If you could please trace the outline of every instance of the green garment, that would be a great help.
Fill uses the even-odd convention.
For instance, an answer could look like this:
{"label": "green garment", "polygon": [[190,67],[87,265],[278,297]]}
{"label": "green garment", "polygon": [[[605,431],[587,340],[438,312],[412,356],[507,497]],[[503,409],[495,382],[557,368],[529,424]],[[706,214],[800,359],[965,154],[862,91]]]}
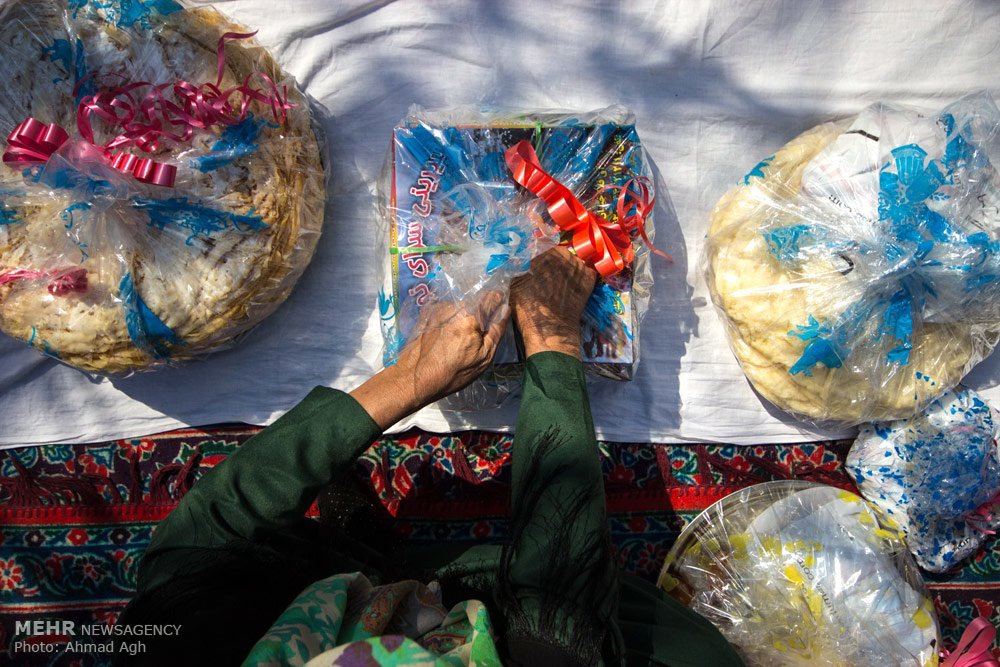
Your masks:
{"label": "green garment", "polygon": [[[512,513],[516,540],[506,554],[495,545],[414,547],[398,555],[438,578],[446,598],[450,587],[472,593],[492,610],[503,609],[510,660],[531,662],[540,656],[539,637],[549,637],[557,645],[570,648],[584,636],[606,633],[603,664],[742,665],[741,659],[712,625],[647,582],[616,572],[608,541],[602,477],[582,364],[572,356],[546,351],[530,357],[525,364],[523,395],[513,447]],[[166,583],[207,551],[236,540],[256,541],[287,530],[306,542],[310,538],[301,518],[321,488],[345,475],[357,457],[381,435],[377,426],[356,401],[345,393],[317,387],[297,406],[203,476],[156,531],[139,567],[138,597]],[[359,570],[356,554],[349,551],[337,558],[326,575]],[[553,591],[559,604],[552,609]]]}
{"label": "green garment", "polygon": [[296,406],[209,471],[194,485],[177,506],[157,527],[141,562],[137,578],[138,594],[168,582],[206,547],[216,547],[235,540],[255,541],[272,532],[297,528],[322,487],[344,476],[356,460],[381,434],[380,428],[352,397],[338,390],[317,386]]}

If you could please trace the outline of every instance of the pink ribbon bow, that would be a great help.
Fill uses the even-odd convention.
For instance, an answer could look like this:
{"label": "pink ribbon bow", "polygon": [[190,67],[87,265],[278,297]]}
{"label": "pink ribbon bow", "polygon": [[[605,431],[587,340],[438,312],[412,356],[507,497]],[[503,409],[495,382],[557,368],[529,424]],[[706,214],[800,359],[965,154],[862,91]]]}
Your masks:
{"label": "pink ribbon bow", "polygon": [[65,130],[56,124],[46,125],[36,119],[30,117],[15,128],[13,132],[8,136],[8,148],[4,153],[2,159],[4,163],[15,169],[23,169],[34,164],[46,162],[49,158],[69,137]]}
{"label": "pink ribbon bow", "polygon": [[[69,138],[67,132],[57,124],[46,125],[34,118],[30,117],[15,128],[8,138],[8,149],[3,153],[2,161],[12,168],[22,170],[36,164],[44,164]],[[117,170],[130,174],[140,182],[167,187],[173,187],[177,170],[175,166],[125,153],[104,153],[110,165]]]}

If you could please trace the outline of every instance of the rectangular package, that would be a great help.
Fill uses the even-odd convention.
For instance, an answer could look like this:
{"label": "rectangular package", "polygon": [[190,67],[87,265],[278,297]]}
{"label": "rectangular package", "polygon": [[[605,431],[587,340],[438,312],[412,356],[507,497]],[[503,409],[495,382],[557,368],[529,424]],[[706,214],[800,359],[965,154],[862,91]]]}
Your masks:
{"label": "rectangular package", "polygon": [[[516,183],[503,157],[506,150],[523,140],[533,144],[543,168],[576,196],[587,209],[615,223],[618,193],[629,180],[647,174],[646,160],[631,120],[621,109],[613,108],[581,118],[551,114],[520,116],[445,117],[441,112],[418,112],[393,130],[391,152],[379,202],[388,231],[380,247],[383,280],[379,297],[385,343],[385,363],[391,362],[411,333],[422,306],[436,300],[457,299],[486,287],[506,289],[513,277],[527,270],[529,259],[562,239],[539,199]],[[646,248],[634,243],[637,259],[620,273],[598,280],[581,322],[582,356],[587,372],[620,380],[632,379],[638,359],[638,322],[651,285]],[[495,362],[498,371],[518,374],[523,355],[510,331],[499,348]]]}

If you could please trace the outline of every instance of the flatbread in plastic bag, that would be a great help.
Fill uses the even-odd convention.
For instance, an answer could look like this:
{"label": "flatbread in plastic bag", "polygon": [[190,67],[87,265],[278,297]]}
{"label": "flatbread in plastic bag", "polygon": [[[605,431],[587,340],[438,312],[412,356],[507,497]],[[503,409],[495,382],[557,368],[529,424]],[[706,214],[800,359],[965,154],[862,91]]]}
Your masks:
{"label": "flatbread in plastic bag", "polygon": [[973,391],[960,387],[945,393],[930,404],[924,413],[909,420],[863,425],[845,463],[863,496],[897,522],[918,564],[929,571],[941,572],[954,566],[977,550],[983,542],[1000,528],[1000,515],[992,509],[1000,500],[1000,455],[996,440],[1000,426],[1000,415]]}
{"label": "flatbread in plastic bag", "polygon": [[872,666],[888,664],[922,666],[936,664],[939,635],[937,617],[917,568],[894,524],[854,494],[834,487],[804,482],[769,482],[737,491],[706,510],[685,529],[667,556],[659,584],[669,593],[715,624],[750,665]]}
{"label": "flatbread in plastic bag", "polygon": [[813,421],[846,424],[909,418],[954,384],[993,350],[1000,332],[1000,183],[995,164],[1000,155],[1000,112],[988,94],[965,97],[931,116],[882,104],[873,105],[851,121],[824,124],[807,131],[758,164],[712,210],[706,249],[708,284],[735,353],[747,377],[762,396],[782,408]]}
{"label": "flatbread in plastic bag", "polygon": [[174,2],[15,0],[0,4],[0,60],[13,74],[0,81],[0,136],[8,137],[0,173],[0,330],[51,356],[88,372],[123,373],[187,361],[231,344],[281,305],[313,255],[324,218],[326,171],[308,100],[268,53],[251,38],[252,29],[235,24],[213,8]]}

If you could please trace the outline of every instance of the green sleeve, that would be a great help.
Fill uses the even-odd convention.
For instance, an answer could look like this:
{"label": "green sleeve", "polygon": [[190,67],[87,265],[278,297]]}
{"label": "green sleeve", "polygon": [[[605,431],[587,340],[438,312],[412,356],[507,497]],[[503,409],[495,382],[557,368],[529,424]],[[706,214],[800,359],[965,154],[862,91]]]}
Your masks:
{"label": "green sleeve", "polygon": [[546,501],[540,508],[555,508],[559,502],[583,487],[602,491],[595,505],[588,513],[588,522],[595,527],[604,523],[603,480],[601,473],[599,455],[582,363],[572,356],[556,352],[535,353],[526,361],[523,379],[523,392],[514,439],[512,461],[512,496],[515,500],[524,495],[529,471],[539,444],[557,433],[555,440],[547,450],[544,462],[546,469],[560,469],[562,473],[544,493]]}
{"label": "green sleeve", "polygon": [[[509,558],[502,570],[498,597],[511,627],[511,654],[537,652],[540,640],[580,651],[580,658],[589,660],[600,647],[600,638],[613,623],[617,601],[618,577],[610,546],[599,453],[581,361],[571,356],[555,352],[542,352],[527,358],[523,381],[523,394],[514,438],[512,458],[512,525]],[[597,641],[597,646],[583,647],[578,644]]]}
{"label": "green sleeve", "polygon": [[297,406],[252,438],[202,477],[190,490],[165,520],[158,525],[139,568],[139,591],[153,587],[168,577],[191,549],[217,546],[236,540],[253,540],[263,534],[285,528],[301,520],[322,487],[347,471],[359,455],[379,437],[381,430],[362,407],[348,393],[317,386]]}
{"label": "green sleeve", "polygon": [[526,363],[522,401],[513,445],[512,466],[512,553],[498,577],[507,577],[505,615],[509,623],[508,648],[514,664],[537,664],[547,647],[555,645],[591,663],[602,647],[592,643],[606,633],[611,653],[629,664],[742,665],[740,657],[711,623],[646,582],[619,574],[611,553],[600,459],[581,361],[562,353],[546,352],[531,356]]}

